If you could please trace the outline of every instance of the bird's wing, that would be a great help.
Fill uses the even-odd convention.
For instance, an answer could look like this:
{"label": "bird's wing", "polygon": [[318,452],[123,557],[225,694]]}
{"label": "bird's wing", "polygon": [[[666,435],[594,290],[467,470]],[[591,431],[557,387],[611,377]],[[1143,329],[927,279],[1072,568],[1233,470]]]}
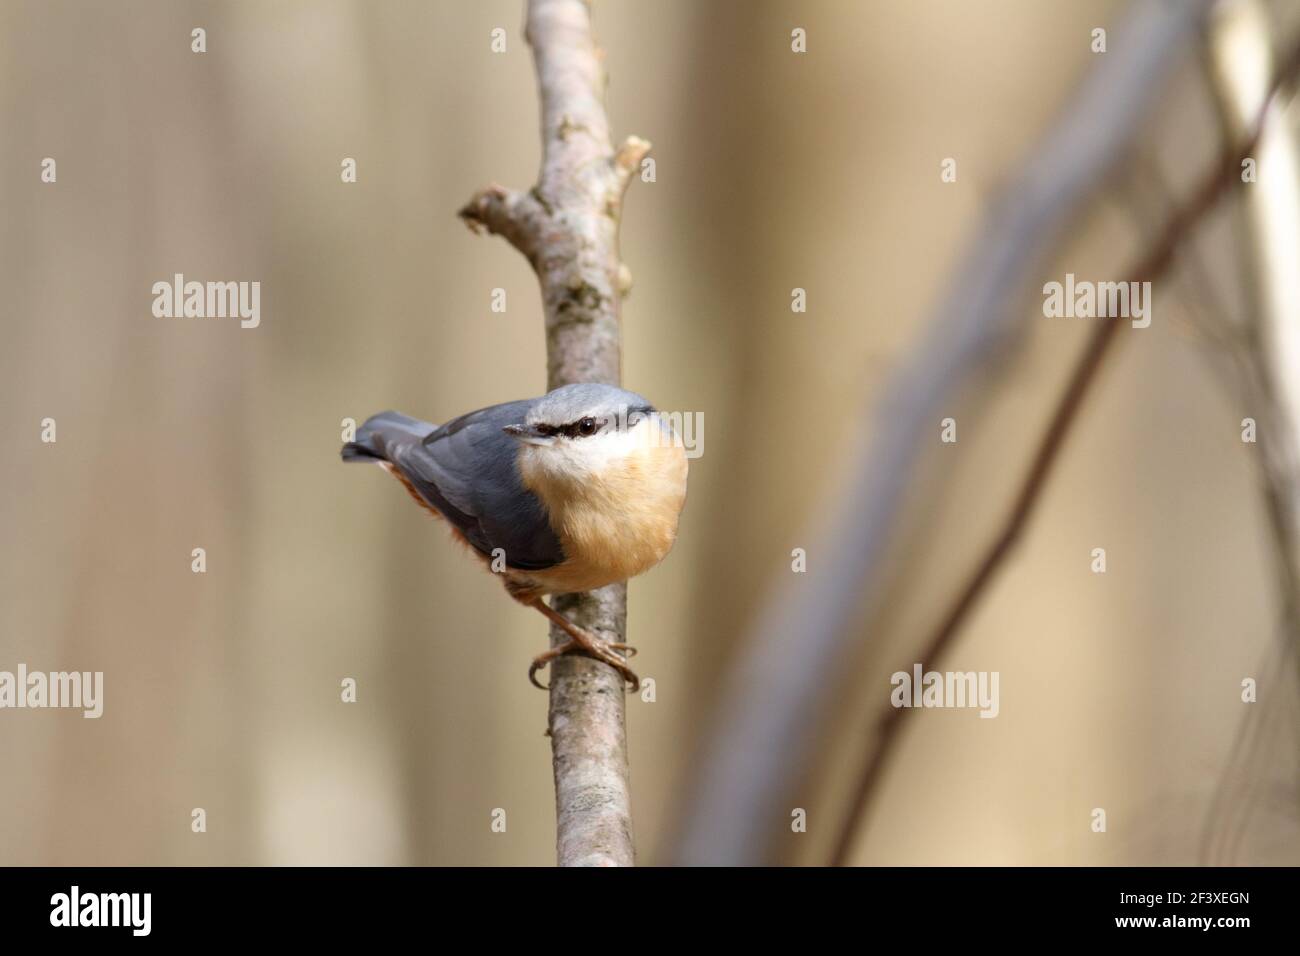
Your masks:
{"label": "bird's wing", "polygon": [[[465,536],[476,549],[489,557],[497,547],[503,550],[508,567],[537,571],[563,562],[564,552],[538,497],[523,486],[517,466],[518,443],[502,431],[503,426],[523,421],[531,402],[518,401],[487,408],[462,416],[438,428],[403,417],[384,427],[383,457],[397,467],[417,491]],[[358,433],[358,441],[371,422],[384,416],[375,416]]]}

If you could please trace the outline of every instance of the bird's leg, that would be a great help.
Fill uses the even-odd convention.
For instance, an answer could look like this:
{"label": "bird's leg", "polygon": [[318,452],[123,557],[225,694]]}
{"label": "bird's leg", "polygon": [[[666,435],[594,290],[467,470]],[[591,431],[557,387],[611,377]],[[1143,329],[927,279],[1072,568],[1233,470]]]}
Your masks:
{"label": "bird's leg", "polygon": [[[612,666],[631,687],[632,692],[639,690],[640,684],[639,676],[626,666],[626,658],[636,654],[636,648],[624,643],[613,643],[602,641],[570,622],[564,615],[547,605],[542,598],[537,598],[530,603],[552,622],[563,630],[571,639],[537,656],[530,666],[529,679],[537,688],[548,689],[536,679],[536,673],[554,659],[564,654],[577,651]],[[626,657],[615,654],[615,650],[623,651]]]}

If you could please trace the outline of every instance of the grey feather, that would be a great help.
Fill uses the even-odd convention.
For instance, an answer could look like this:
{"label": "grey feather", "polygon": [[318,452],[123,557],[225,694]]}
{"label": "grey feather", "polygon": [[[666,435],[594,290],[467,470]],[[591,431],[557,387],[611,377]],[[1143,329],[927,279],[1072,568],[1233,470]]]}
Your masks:
{"label": "grey feather", "polygon": [[502,431],[505,425],[521,423],[538,400],[524,400],[493,406],[466,414],[440,427],[389,410],[369,418],[358,430],[355,441],[343,446],[343,460],[385,460],[394,465],[426,501],[458,529],[480,553],[490,557],[495,549],[502,548],[508,567],[535,571],[561,563],[565,556],[559,541],[550,527],[545,510],[537,496],[523,486],[517,463],[519,445]]}
{"label": "grey feather", "polygon": [[654,410],[646,398],[635,393],[613,386],[595,383],[581,383],[561,387],[530,403],[526,420],[527,424],[563,425],[577,421],[586,416],[599,418],[634,412],[646,414]]}

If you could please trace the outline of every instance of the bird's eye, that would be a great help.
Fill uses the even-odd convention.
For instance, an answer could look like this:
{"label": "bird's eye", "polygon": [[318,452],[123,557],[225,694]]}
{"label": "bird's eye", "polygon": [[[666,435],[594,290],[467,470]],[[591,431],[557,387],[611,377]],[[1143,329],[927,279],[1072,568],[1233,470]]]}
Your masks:
{"label": "bird's eye", "polygon": [[578,425],[578,431],[580,435],[585,436],[593,435],[597,429],[597,424],[594,418],[588,417],[582,419]]}

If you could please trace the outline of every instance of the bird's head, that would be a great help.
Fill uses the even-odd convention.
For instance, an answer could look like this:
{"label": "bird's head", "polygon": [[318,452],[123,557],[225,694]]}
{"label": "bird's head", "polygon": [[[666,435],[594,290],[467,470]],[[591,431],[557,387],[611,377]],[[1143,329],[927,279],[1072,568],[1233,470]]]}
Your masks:
{"label": "bird's head", "polygon": [[523,469],[553,482],[584,482],[601,475],[612,466],[625,465],[628,458],[646,445],[652,429],[659,427],[651,416],[655,410],[643,396],[612,386],[599,384],[576,384],[555,389],[533,403],[523,421],[505,427],[504,431],[521,443],[520,463]]}

